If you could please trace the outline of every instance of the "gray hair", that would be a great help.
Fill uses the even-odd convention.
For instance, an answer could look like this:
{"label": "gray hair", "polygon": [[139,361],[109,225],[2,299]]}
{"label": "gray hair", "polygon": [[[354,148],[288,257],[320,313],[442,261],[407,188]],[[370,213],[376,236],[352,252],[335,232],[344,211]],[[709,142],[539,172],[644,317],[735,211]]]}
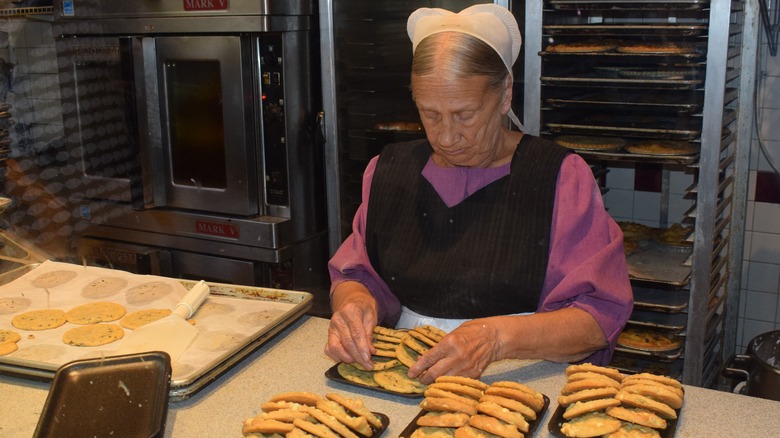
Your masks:
{"label": "gray hair", "polygon": [[414,53],[411,72],[412,77],[439,74],[451,79],[465,78],[477,75],[490,77],[490,86],[501,86],[509,73],[503,61],[496,51],[481,40],[470,35],[458,32],[442,32],[428,36],[419,43]]}

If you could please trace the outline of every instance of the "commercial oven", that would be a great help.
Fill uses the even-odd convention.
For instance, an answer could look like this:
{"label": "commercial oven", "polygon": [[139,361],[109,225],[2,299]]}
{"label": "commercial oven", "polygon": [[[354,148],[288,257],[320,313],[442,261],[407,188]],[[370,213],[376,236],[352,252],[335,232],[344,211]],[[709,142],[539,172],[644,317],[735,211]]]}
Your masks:
{"label": "commercial oven", "polygon": [[182,278],[203,277],[218,281],[289,288],[326,288],[327,239],[322,144],[317,121],[321,108],[316,4],[310,0],[228,1],[199,2],[179,0],[105,2],[86,0],[57,2],[53,27],[59,64],[68,160],[81,176],[83,191],[77,214],[90,223],[79,242],[79,255],[92,264],[120,264],[137,259],[126,266]]}

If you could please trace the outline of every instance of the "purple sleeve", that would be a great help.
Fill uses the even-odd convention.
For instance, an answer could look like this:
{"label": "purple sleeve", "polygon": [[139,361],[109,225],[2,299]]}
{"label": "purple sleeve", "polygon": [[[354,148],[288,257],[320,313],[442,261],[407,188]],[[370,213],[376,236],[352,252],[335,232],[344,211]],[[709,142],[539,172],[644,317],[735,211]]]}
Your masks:
{"label": "purple sleeve", "polygon": [[378,157],[374,157],[369,163],[363,175],[362,190],[362,202],[354,216],[352,234],[346,238],[329,262],[328,267],[331,280],[331,293],[335,286],[345,281],[356,281],[362,283],[372,294],[377,301],[379,311],[378,322],[393,326],[399,317],[401,309],[399,301],[371,265],[366,249],[365,236],[366,217],[371,184]]}
{"label": "purple sleeve", "polygon": [[632,311],[633,299],[623,247],[622,231],[604,208],[602,198],[590,168],[580,156],[571,153],[564,161],[558,179],[554,208],[549,262],[538,311],[543,312],[569,307],[575,307],[585,310],[595,318],[609,342],[609,349],[598,350],[584,361],[604,365],[609,362],[619,334]]}

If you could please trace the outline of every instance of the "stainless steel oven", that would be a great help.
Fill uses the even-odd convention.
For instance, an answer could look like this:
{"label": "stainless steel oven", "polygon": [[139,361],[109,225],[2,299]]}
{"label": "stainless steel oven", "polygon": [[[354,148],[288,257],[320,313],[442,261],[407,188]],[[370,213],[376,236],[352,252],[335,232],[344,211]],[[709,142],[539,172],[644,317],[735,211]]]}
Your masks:
{"label": "stainless steel oven", "polygon": [[324,198],[323,153],[319,131],[320,85],[316,3],[311,0],[127,0],[120,2],[84,0],[59,2],[55,8],[54,31],[60,70],[67,157],[82,178],[79,213],[90,225],[82,234],[79,253],[90,263],[109,264],[131,259],[147,260],[154,253],[153,273],[179,277],[208,277],[215,280],[300,289],[326,286],[327,232]]}

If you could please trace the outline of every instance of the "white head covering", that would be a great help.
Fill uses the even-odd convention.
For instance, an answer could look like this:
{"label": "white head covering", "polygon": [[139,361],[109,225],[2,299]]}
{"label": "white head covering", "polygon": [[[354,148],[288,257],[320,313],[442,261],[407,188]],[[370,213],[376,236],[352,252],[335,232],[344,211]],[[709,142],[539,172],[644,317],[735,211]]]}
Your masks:
{"label": "white head covering", "polygon": [[[512,66],[518,57],[522,43],[522,39],[517,22],[511,12],[504,7],[494,4],[477,4],[456,13],[440,8],[419,8],[411,14],[407,23],[407,31],[413,46],[413,53],[424,38],[437,33],[446,32],[458,32],[467,34],[477,38],[486,43],[497,52],[503,61],[511,77],[513,78]],[[510,108],[508,116],[520,129],[524,130],[523,126]]]}

